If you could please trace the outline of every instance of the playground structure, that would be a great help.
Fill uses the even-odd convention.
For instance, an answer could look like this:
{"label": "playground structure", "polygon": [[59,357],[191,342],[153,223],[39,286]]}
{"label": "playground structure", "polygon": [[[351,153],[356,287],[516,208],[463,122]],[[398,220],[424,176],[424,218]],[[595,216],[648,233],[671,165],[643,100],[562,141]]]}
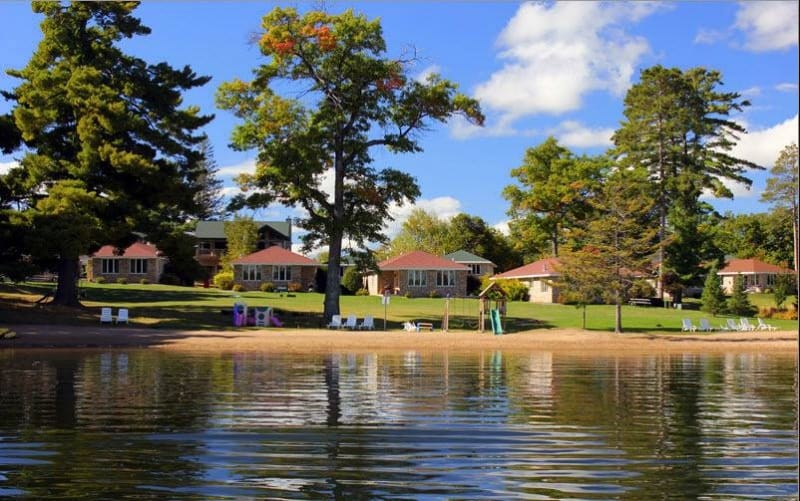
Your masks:
{"label": "playground structure", "polygon": [[[503,318],[506,314],[507,295],[496,283],[492,283],[483,290],[479,295],[479,314],[478,329],[481,333],[485,331],[485,322],[488,313],[492,331],[495,335],[499,335],[503,334],[502,323]],[[491,308],[491,302],[494,302],[494,308]]]}
{"label": "playground structure", "polygon": [[268,307],[257,307],[249,308],[245,303],[237,302],[233,306],[233,325],[238,327],[253,326],[271,326],[282,327],[282,323],[274,313],[273,309]]}

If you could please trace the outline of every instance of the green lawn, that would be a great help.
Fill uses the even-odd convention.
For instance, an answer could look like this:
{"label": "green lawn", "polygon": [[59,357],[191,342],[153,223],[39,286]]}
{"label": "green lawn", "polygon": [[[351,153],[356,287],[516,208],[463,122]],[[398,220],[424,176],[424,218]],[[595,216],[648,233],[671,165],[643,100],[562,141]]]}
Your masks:
{"label": "green lawn", "polygon": [[[238,293],[213,289],[131,284],[127,285],[82,283],[84,309],[78,311],[34,305],[34,301],[53,288],[52,284],[0,284],[0,323],[97,324],[100,307],[129,308],[133,324],[162,328],[185,329],[231,329],[231,308],[234,302],[242,301],[251,306],[269,306],[275,310],[286,327],[322,327],[323,294],[313,293],[290,294],[253,292]],[[580,328],[582,324],[582,310],[573,306],[561,305],[541,305],[513,301],[509,306],[504,328],[510,332],[539,328]],[[699,311],[625,306],[623,310],[623,327],[629,331],[664,332],[680,331],[681,318],[690,318],[696,325],[700,318],[709,316]],[[445,308],[445,299],[392,297],[387,309],[388,327],[397,330],[406,320],[429,321],[440,327]],[[378,329],[383,327],[384,310],[379,297],[342,296],[341,307],[343,315],[356,314],[360,319],[367,315],[374,315]],[[474,299],[453,299],[450,304],[450,328],[454,330],[472,330],[477,328],[478,301]],[[614,310],[612,306],[594,305],[586,309],[587,329],[608,331],[613,330]],[[771,324],[783,329],[797,329],[797,321],[769,320]],[[753,303],[767,305],[770,295],[753,295]],[[725,322],[724,318],[708,318],[715,327]]]}

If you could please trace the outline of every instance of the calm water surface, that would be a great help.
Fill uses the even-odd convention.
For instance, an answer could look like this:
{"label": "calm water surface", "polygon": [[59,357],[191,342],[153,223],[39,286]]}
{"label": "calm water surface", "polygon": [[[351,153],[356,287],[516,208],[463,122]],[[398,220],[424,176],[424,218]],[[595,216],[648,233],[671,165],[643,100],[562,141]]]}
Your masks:
{"label": "calm water surface", "polygon": [[0,496],[21,499],[382,499],[663,499],[798,498],[797,358],[751,354],[722,356],[658,356],[634,358],[573,358],[542,353],[422,354],[417,353],[312,355],[259,354],[202,356],[135,350],[129,351],[0,352]]}

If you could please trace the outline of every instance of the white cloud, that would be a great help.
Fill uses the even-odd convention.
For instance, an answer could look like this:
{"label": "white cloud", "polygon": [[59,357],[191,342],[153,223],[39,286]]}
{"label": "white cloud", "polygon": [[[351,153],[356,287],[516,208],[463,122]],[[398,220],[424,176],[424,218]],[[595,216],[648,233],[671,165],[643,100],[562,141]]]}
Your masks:
{"label": "white cloud", "polygon": [[435,73],[438,74],[442,72],[440,66],[433,64],[423,69],[414,79],[418,82],[422,83],[426,83],[429,76]]}
{"label": "white cloud", "polygon": [[233,186],[226,186],[221,189],[221,195],[226,198],[231,198],[241,193],[241,191],[239,187]]}
{"label": "white cloud", "polygon": [[745,44],[746,49],[757,52],[786,49],[798,45],[798,1],[751,1],[749,2],[741,2],[734,26],[745,34],[746,39]]}
{"label": "white cloud", "polygon": [[564,121],[557,127],[548,132],[558,138],[559,142],[566,146],[582,148],[602,146],[608,147],[612,145],[611,138],[615,130],[611,128],[597,128],[593,129],[585,126],[579,122],[575,121]]}
{"label": "white cloud", "polygon": [[790,83],[786,82],[788,83],[781,83],[775,86],[775,89],[781,92],[796,92],[798,89],[798,84],[796,83]]}
{"label": "white cloud", "polygon": [[787,145],[798,140],[798,115],[795,116],[769,128],[750,132],[744,135],[733,149],[732,154],[737,157],[745,159],[765,167],[771,167],[782,149]]}
{"label": "white cloud", "polygon": [[510,230],[509,226],[510,220],[505,220],[500,222],[493,225],[492,228],[496,229],[498,231],[502,234],[506,236],[510,236]]}
{"label": "white cloud", "polygon": [[741,95],[745,97],[755,97],[761,95],[761,88],[757,86],[753,86],[753,87],[748,88],[741,91],[740,92]]}
{"label": "white cloud", "polygon": [[477,88],[475,95],[485,107],[500,112],[501,120],[513,120],[523,116],[544,113],[557,115],[580,107],[584,95],[592,91],[606,91],[621,96],[630,85],[637,62],[650,48],[645,38],[629,36],[622,29],[622,25],[638,21],[663,5],[649,2],[602,3],[598,2],[557,2],[552,4],[526,3],[521,6],[499,36],[498,43],[502,50],[500,57],[506,61],[505,65]]}
{"label": "white cloud", "polygon": [[399,232],[403,224],[410,215],[416,209],[421,209],[442,219],[448,220],[462,212],[460,201],[450,196],[444,196],[431,199],[419,199],[413,204],[406,203],[402,207],[396,204],[392,204],[389,211],[394,220],[388,222],[384,227],[384,232],[388,238],[392,238]]}
{"label": "white cloud", "polygon": [[12,161],[8,162],[0,162],[0,175],[7,174],[10,170],[19,166],[19,163],[15,161]]}
{"label": "white cloud", "polygon": [[726,39],[729,35],[728,33],[721,31],[709,29],[701,28],[697,33],[694,39],[694,43],[699,44],[713,44],[721,41]]}
{"label": "white cloud", "polygon": [[253,174],[255,171],[255,159],[249,159],[240,163],[219,168],[216,174],[218,178],[232,178],[243,173]]}

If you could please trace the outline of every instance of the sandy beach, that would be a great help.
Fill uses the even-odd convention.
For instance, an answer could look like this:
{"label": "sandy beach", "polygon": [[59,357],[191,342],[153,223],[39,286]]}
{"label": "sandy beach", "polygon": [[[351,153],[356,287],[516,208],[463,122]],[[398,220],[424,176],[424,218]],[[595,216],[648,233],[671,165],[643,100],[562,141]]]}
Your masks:
{"label": "sandy beach", "polygon": [[578,355],[639,355],[659,353],[762,353],[796,355],[798,351],[798,333],[791,331],[652,334],[635,332],[619,334],[604,332],[560,329],[536,330],[497,336],[490,333],[460,332],[340,331],[308,329],[283,329],[211,331],[177,331],[117,326],[95,326],[7,325],[18,334],[14,340],[0,340],[0,350],[34,348],[152,348],[189,351],[224,352],[270,351],[275,352],[350,352],[407,350],[426,351],[477,351],[492,350],[515,351],[542,351]]}

